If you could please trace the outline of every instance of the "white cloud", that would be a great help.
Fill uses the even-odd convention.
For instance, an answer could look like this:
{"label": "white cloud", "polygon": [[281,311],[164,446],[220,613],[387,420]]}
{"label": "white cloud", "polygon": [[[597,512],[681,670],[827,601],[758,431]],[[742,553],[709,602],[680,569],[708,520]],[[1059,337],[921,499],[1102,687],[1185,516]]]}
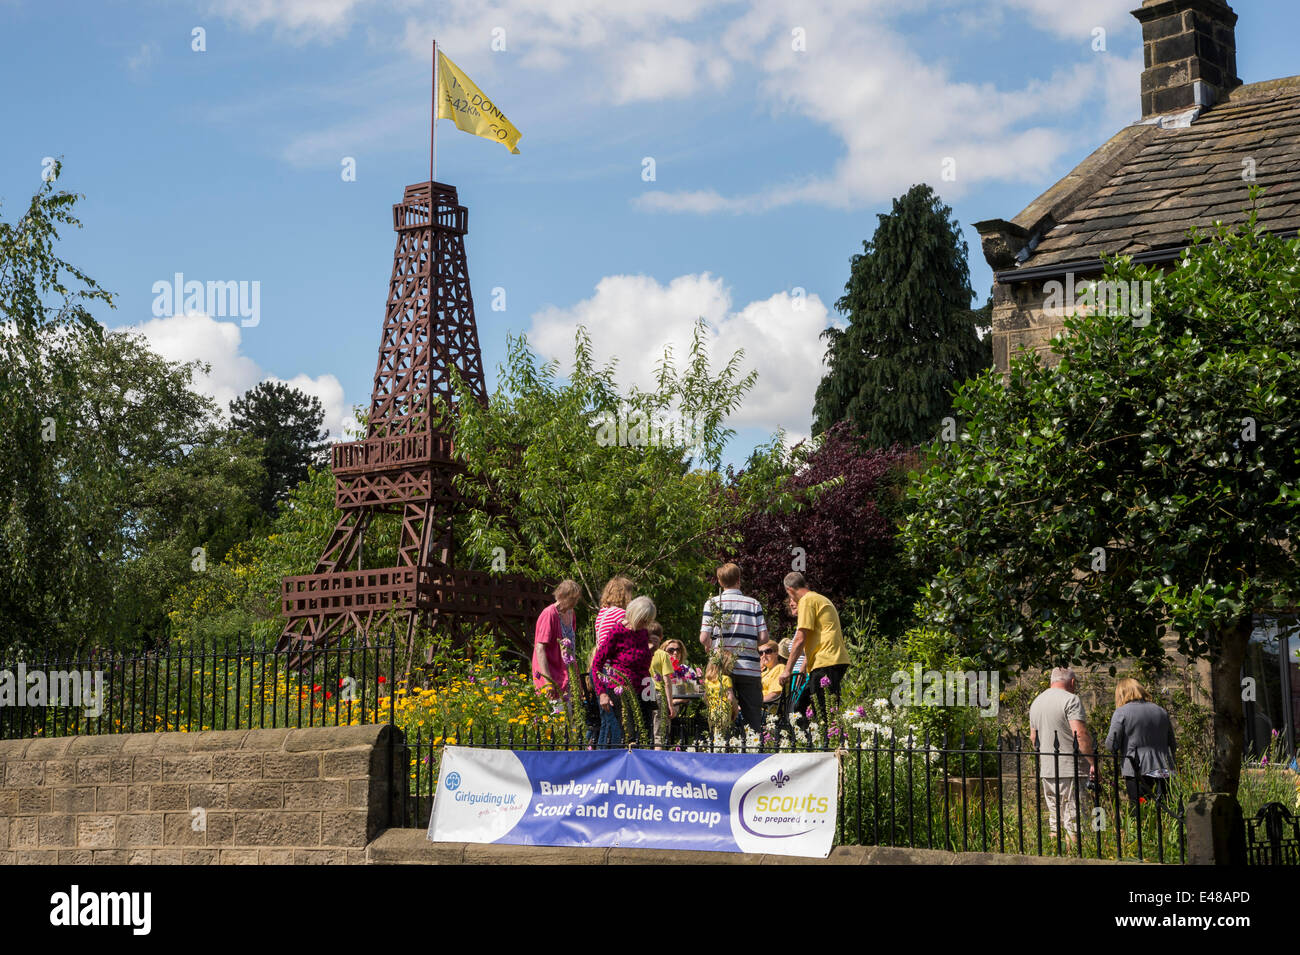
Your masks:
{"label": "white cloud", "polygon": [[199,392],[212,397],[226,415],[231,401],[264,380],[280,381],[320,399],[325,413],[324,426],[329,429],[331,441],[344,437],[344,426],[354,419],[345,400],[342,385],[333,374],[325,374],[315,378],[302,373],[288,380],[266,374],[253,359],[241,353],[242,333],[239,323],[216,320],[202,313],[189,313],[149,320],[112,330],[139,334],[146,338],[153,350],[167,360],[175,362],[203,361],[210,366],[209,372],[195,375],[194,386]]}
{"label": "white cloud", "polygon": [[[641,210],[708,214],[757,212],[797,203],[855,209],[892,198],[919,181],[932,181],[949,201],[986,182],[1011,182],[1039,188],[1061,172],[1064,157],[1077,153],[1079,141],[1100,143],[1136,116],[1141,58],[1091,52],[1092,29],[1126,30],[1136,33],[1128,8],[1138,0],[829,0],[531,0],[441,0],[436,6],[417,0],[216,0],[216,8],[249,28],[268,25],[297,34],[338,31],[373,7],[371,42],[379,51],[395,45],[426,70],[431,35],[484,87],[516,87],[544,73],[545,98],[524,91],[516,124],[563,112],[563,122],[578,136],[592,123],[609,134],[608,110],[657,100],[687,104],[739,82],[757,82],[754,102],[776,114],[798,116],[830,131],[843,145],[842,155],[820,170],[739,193],[728,193],[728,180],[693,183],[679,191],[651,190],[634,200]],[[896,26],[902,14],[944,16],[980,33],[985,44],[1012,27],[1037,31],[1076,48],[1053,72],[1012,88],[958,79],[950,68]],[[326,129],[298,134],[282,153],[291,162],[337,161],[347,143],[381,141],[410,120],[377,94]],[[493,31],[504,31],[507,54],[492,52]],[[803,52],[792,49],[792,30],[798,27],[807,43]],[[944,161],[956,160],[956,180],[943,179]]]}
{"label": "white cloud", "polygon": [[581,323],[592,333],[594,356],[601,363],[617,358],[620,381],[646,388],[653,386],[655,366],[669,346],[679,365],[688,351],[696,321],[702,317],[708,324],[710,361],[718,368],[740,349],[745,353],[743,368],[758,371],[758,382],[730,423],[734,427],[755,426],[771,432],[780,427],[799,434],[809,433],[814,392],[824,372],[824,346],[819,336],[828,323],[828,309],[815,294],[803,297],[786,290],[736,309],[723,280],[706,273],[679,276],[665,285],[645,275],[614,275],[600,279],[593,296],[566,308],[551,307],[534,314],[528,339],[543,356],[559,359],[567,369],[572,359],[575,327]]}
{"label": "white cloud", "polygon": [[[623,67],[616,86],[615,102],[624,103],[640,100],[654,100],[676,98],[690,95],[700,83],[704,58],[701,49],[681,37],[671,37],[663,40],[637,43],[627,48],[623,57]],[[718,74],[725,83],[727,73],[723,71]]]}
{"label": "white cloud", "polygon": [[[754,212],[803,202],[848,208],[885,200],[921,181],[931,182],[950,200],[987,181],[1042,183],[1082,137],[1099,143],[1136,115],[1136,78],[1141,72],[1141,60],[1099,54],[1014,90],[954,80],[946,69],[909,49],[906,38],[892,31],[883,16],[846,17],[835,2],[805,3],[796,14],[779,3],[758,4],[730,26],[723,45],[737,58],[749,60],[762,74],[760,93],[778,109],[800,114],[830,128],[844,142],[845,152],[833,169],[800,182],[773,184],[748,194],[728,196],[713,189],[646,192],[635,201],[644,210],[695,213]],[[805,28],[808,51],[793,51],[788,37],[792,21]],[[951,160],[956,178],[944,179],[945,164]]]}

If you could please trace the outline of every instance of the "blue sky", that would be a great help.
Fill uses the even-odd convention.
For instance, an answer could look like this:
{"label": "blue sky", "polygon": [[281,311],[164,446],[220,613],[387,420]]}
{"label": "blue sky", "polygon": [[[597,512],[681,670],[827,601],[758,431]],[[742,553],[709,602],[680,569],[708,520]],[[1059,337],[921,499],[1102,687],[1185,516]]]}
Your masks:
{"label": "blue sky", "polygon": [[[349,406],[368,400],[392,255],[391,204],[428,172],[429,41],[433,36],[523,132],[519,155],[440,123],[438,179],[456,185],[470,212],[469,258],[490,387],[510,333],[525,333],[548,356],[568,355],[576,322],[589,325],[601,357],[618,356],[625,380],[644,382],[666,342],[682,347],[697,316],[707,317],[718,358],[741,346],[761,378],[737,419],[737,455],[778,427],[806,434],[823,350],[816,334],[831,321],[853,256],[892,200],[916,182],[930,182],[953,208],[970,246],[973,285],[982,304],[992,281],[971,222],[1014,215],[1139,112],[1140,28],[1128,12],[1139,0],[603,0],[211,0],[197,3],[0,1],[0,57],[5,79],[0,195],[10,220],[39,184],[45,156],[63,158],[61,186],[86,195],[78,210],[86,229],[66,237],[63,254],[116,294],[118,308],[100,316],[107,325],[139,327],[167,357],[212,362],[203,386],[224,403],[266,376],[289,381],[322,397],[336,437]],[[1247,83],[1300,73],[1300,8],[1291,0],[1237,0],[1239,71]],[[153,316],[154,284],[179,272],[189,280],[260,282],[260,321],[253,328],[221,315]],[[505,311],[489,308],[496,287],[505,290]],[[948,158],[955,160],[955,181],[941,179]],[[654,159],[654,181],[643,179],[646,157]],[[355,159],[355,182],[340,174]]]}

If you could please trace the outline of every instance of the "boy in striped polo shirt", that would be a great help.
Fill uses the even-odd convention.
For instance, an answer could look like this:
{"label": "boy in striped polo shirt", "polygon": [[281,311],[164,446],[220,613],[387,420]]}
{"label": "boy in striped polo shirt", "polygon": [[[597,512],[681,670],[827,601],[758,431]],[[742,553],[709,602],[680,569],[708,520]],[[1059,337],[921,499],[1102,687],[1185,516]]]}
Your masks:
{"label": "boy in striped polo shirt", "polygon": [[739,588],[742,576],[740,567],[734,563],[726,563],[717,569],[717,579],[723,593],[708,600],[704,609],[700,635],[701,642],[707,653],[716,649],[728,651],[735,660],[731,675],[734,692],[740,707],[742,721],[756,732],[763,731],[762,686],[758,644],[768,640],[768,632],[762,608],[758,601],[742,593]]}

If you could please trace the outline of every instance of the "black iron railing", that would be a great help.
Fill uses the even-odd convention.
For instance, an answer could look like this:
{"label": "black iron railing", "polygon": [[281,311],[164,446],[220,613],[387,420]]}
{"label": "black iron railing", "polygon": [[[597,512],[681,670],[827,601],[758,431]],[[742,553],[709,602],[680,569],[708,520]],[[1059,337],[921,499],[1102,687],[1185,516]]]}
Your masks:
{"label": "black iron railing", "polygon": [[1300,819],[1281,803],[1273,802],[1263,806],[1254,817],[1246,820],[1247,836],[1247,856],[1249,864],[1266,865],[1300,865]]}
{"label": "black iron railing", "polygon": [[165,651],[135,655],[100,653],[78,658],[42,659],[0,665],[0,680],[9,679],[15,699],[0,698],[0,738],[318,726],[394,722],[395,646],[333,647],[307,652],[278,652],[269,646],[231,642],[219,645],[175,647]]}

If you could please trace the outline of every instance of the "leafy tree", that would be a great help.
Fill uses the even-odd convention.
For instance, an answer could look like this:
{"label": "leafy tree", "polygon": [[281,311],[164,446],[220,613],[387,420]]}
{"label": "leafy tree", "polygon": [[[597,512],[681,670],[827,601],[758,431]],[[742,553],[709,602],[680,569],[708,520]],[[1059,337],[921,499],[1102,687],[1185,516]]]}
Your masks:
{"label": "leafy tree", "polygon": [[0,573],[10,576],[1,612],[15,644],[59,651],[111,644],[157,643],[166,629],[161,602],[170,591],[247,534],[256,513],[253,493],[262,481],[257,446],[227,434],[216,425],[216,405],[191,390],[193,366],[165,362],[138,336],[121,333],[62,335],[57,329],[36,332],[23,372],[35,394],[29,415],[43,423],[33,457],[19,464],[5,487],[10,517],[0,534]]}
{"label": "leafy tree", "polygon": [[206,574],[259,523],[256,493],[263,480],[258,443],[209,426],[191,444],[143,472],[137,487],[124,497],[128,549],[116,578],[117,608],[114,632],[133,635],[147,644],[163,645],[169,633],[166,605],[171,594],[195,578]]}
{"label": "leafy tree", "polygon": [[590,338],[583,327],[577,330],[574,366],[567,381],[557,380],[558,362],[540,363],[523,337],[509,339],[508,366],[501,370],[499,388],[485,407],[462,395],[455,450],[468,469],[456,482],[473,505],[461,528],[466,556],[483,570],[504,554],[504,569],[549,581],[572,577],[584,588],[590,607],[597,607],[603,582],[617,573],[633,578],[639,592],[654,598],[665,626],[684,632],[697,625],[701,604],[711,591],[715,559],[730,528],[733,503],[716,468],[731,431],[722,424],[753,384],[755,374],[741,375],[738,352],[721,370],[709,367],[703,322],[698,325],[686,365],[677,370],[670,354],[664,354],[654,392],[618,391],[614,365],[598,368],[592,359]]}
{"label": "leafy tree", "polygon": [[780,458],[780,474],[760,479],[770,486],[780,481],[785,493],[744,511],[737,524],[740,544],[729,556],[743,567],[749,590],[763,602],[774,622],[780,619],[784,598],[783,579],[793,568],[805,572],[813,588],[839,605],[853,597],[871,602],[872,612],[886,633],[897,634],[908,624],[920,577],[903,559],[897,538],[906,470],[914,455],[897,446],[887,450],[868,448],[847,422],[834,425],[811,444],[802,444]]}
{"label": "leafy tree", "polygon": [[1006,387],[993,372],[967,383],[955,400],[963,425],[957,442],[934,448],[931,467],[915,485],[917,508],[903,532],[910,555],[936,569],[924,599],[924,614],[933,624],[951,631],[968,651],[992,662],[1039,667],[1067,661],[1165,660],[1162,638],[1174,630],[1183,655],[1210,660],[1215,750],[1209,785],[1214,791],[1236,793],[1242,754],[1242,664],[1255,610],[1295,605],[1297,506],[1300,501],[1300,244],[1264,234],[1253,215],[1245,228],[1196,243],[1168,275],[1121,260],[1110,264],[1104,281],[1152,283],[1152,314],[1146,327],[1127,314],[1100,313],[1067,322],[1068,334],[1053,345],[1061,363],[1048,369],[1026,354],[1014,359]]}
{"label": "leafy tree", "polygon": [[61,382],[50,379],[48,363],[74,346],[75,340],[98,333],[89,308],[98,301],[111,305],[111,296],[89,277],[59,257],[54,249],[62,226],[81,227],[72,210],[78,196],[53,189],[60,168],[56,165],[53,176],[33,197],[24,215],[14,225],[0,218],[0,422],[0,621],[4,622],[0,642],[5,648],[33,645],[63,625],[69,602],[83,598],[74,592],[62,599],[48,586],[64,569],[63,516],[49,495],[37,491],[55,482],[49,438],[56,416],[51,413],[50,390]]}
{"label": "leafy tree", "polygon": [[232,429],[258,439],[263,446],[262,459],[265,476],[258,501],[264,514],[273,517],[276,506],[285,499],[290,490],[307,478],[309,468],[324,465],[328,431],[322,431],[324,412],[319,399],[280,382],[263,381],[230,403]]}
{"label": "leafy tree", "polygon": [[826,329],[828,371],[818,387],[813,410],[815,435],[842,421],[850,421],[872,446],[913,445],[930,439],[938,422],[950,412],[952,392],[966,379],[988,368],[992,360],[990,339],[980,339],[976,329],[988,325],[992,303],[978,311],[971,311],[972,293],[967,262],[968,249],[951,211],[927,185],[917,185],[894,203],[892,213],[879,215],[879,226],[861,254],[853,256],[850,280],[835,307],[849,317],[848,327]]}
{"label": "leafy tree", "polygon": [[6,325],[0,336],[0,650],[57,653],[159,637],[163,624],[158,596],[190,571],[194,547],[208,548],[214,557],[246,532],[243,486],[257,469],[246,449],[228,443],[214,426],[216,406],[190,389],[194,366],[167,363],[136,336],[106,333],[88,310],[95,302],[111,305],[111,297],[54,251],[60,227],[79,224],[71,212],[77,196],[53,191],[53,182],[44,184],[16,226],[0,221],[0,302]]}

